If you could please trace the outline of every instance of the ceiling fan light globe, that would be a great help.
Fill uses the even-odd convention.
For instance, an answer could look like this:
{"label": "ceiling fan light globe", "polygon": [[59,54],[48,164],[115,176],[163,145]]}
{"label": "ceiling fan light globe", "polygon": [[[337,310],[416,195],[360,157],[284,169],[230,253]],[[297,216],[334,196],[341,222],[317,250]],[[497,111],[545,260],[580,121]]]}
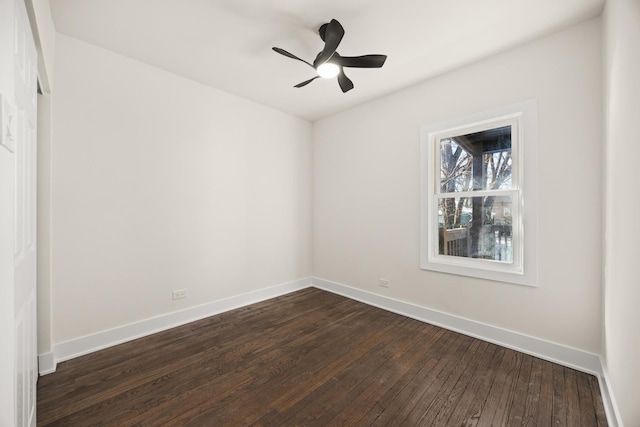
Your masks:
{"label": "ceiling fan light globe", "polygon": [[339,73],[340,69],[338,65],[329,62],[325,62],[317,67],[316,71],[320,77],[325,78],[331,78],[336,77]]}

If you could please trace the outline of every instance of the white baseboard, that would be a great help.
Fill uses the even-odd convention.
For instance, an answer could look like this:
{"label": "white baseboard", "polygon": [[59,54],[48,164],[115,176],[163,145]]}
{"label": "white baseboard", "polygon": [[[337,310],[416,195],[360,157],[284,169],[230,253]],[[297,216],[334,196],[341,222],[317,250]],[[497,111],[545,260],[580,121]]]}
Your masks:
{"label": "white baseboard", "polygon": [[39,372],[43,375],[55,372],[57,363],[142,337],[208,317],[289,293],[309,287],[311,283],[311,277],[301,279],[220,300],[183,310],[162,315],[77,338],[56,344],[52,352],[43,354],[39,356],[41,362]]}
{"label": "white baseboard", "polygon": [[607,368],[603,360],[601,364],[602,368],[601,374],[598,378],[604,406],[607,417],[608,423],[610,427],[621,427],[623,426],[613,392],[612,392]]}
{"label": "white baseboard", "polygon": [[56,364],[55,357],[53,352],[49,352],[38,355],[38,370],[41,375],[45,375],[56,371]]}
{"label": "white baseboard", "polygon": [[358,289],[342,284],[319,278],[313,276],[312,283],[314,287],[345,296],[358,301],[418,320],[522,352],[543,359],[598,376],[601,372],[600,359],[598,355],[504,329],[409,303]]}

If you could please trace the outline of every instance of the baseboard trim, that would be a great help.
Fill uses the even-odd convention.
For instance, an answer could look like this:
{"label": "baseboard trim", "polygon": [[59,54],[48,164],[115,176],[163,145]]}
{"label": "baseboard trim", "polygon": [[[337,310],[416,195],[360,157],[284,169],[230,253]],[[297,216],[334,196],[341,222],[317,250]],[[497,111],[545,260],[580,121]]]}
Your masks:
{"label": "baseboard trim", "polygon": [[343,284],[319,278],[312,277],[312,286],[353,299],[373,306],[476,338],[515,350],[588,373],[599,376],[602,371],[599,356],[591,353],[497,327],[413,304],[351,287]]}
{"label": "baseboard trim", "polygon": [[247,293],[208,303],[176,312],[169,313],[84,336],[56,344],[52,352],[43,354],[38,357],[43,360],[38,372],[43,375],[55,372],[57,363],[146,336],[231,310],[297,291],[311,286],[311,276],[289,282]]}
{"label": "baseboard trim", "polygon": [[48,352],[38,355],[38,370],[41,375],[44,375],[52,373],[56,371],[56,365],[55,356],[53,352]]}
{"label": "baseboard trim", "polygon": [[598,378],[603,402],[608,422],[610,427],[621,427],[623,426],[618,409],[618,407],[612,390],[607,368],[605,363],[601,359],[601,365],[602,371]]}

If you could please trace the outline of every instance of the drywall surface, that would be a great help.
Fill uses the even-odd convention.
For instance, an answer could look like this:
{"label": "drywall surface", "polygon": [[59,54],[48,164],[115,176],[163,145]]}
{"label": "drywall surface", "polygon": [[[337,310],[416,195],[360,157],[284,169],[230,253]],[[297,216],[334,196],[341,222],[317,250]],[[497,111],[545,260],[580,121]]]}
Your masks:
{"label": "drywall surface", "polygon": [[637,329],[640,324],[640,312],[637,305],[640,300],[640,275],[638,267],[638,243],[640,239],[640,223],[633,217],[640,209],[637,184],[638,165],[637,160],[640,156],[637,124],[640,117],[640,86],[637,81],[640,74],[640,52],[637,45],[640,40],[640,2],[632,0],[608,0],[604,15],[605,65],[605,88],[606,196],[604,326],[605,330],[604,349],[604,365],[609,377],[610,387],[617,404],[618,414],[624,426],[640,426],[640,410],[637,387],[640,382],[640,336]]}
{"label": "drywall surface", "polygon": [[[310,123],[168,73],[60,34],[56,41],[56,86],[53,109],[51,235],[53,341],[58,342],[308,276],[311,272],[310,244],[311,226],[311,127]],[[187,289],[188,298],[172,301],[172,290]]]}
{"label": "drywall surface", "polygon": [[[425,82],[315,123],[313,129],[313,260],[314,276],[491,325],[594,353],[600,353],[602,252],[601,239],[602,70],[600,21],[596,19]],[[535,176],[539,190],[537,210],[539,252],[538,287],[530,287],[420,270],[420,127],[535,98],[538,104],[538,145],[539,171],[524,171]],[[379,287],[379,278],[389,279],[389,288]]]}

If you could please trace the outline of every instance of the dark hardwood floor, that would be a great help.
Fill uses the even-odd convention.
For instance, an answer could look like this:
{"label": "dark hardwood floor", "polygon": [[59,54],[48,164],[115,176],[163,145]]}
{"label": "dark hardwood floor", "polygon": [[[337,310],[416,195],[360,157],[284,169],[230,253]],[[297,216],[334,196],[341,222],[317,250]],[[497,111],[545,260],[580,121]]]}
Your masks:
{"label": "dark hardwood floor", "polygon": [[171,425],[189,426],[374,425],[403,426],[607,426],[596,377],[505,348],[356,302],[324,291],[311,288],[206,319],[61,363],[56,372],[38,379],[38,425],[90,426]]}

